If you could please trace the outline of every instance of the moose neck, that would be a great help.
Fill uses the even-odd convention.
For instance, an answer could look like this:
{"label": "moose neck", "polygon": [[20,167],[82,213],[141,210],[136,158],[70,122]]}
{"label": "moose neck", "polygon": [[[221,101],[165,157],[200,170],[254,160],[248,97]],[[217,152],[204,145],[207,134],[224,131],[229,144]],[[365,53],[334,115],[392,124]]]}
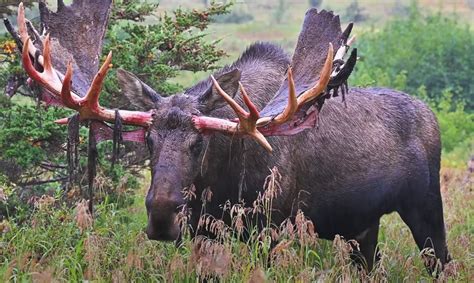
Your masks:
{"label": "moose neck", "polygon": [[[245,171],[257,170],[268,173],[267,165],[260,168],[253,168],[259,165],[246,162],[246,156],[262,156],[262,161],[272,157],[260,145],[249,139],[217,133],[210,136],[209,147],[206,154],[205,161],[207,169],[203,176],[199,177],[196,183],[200,190],[210,186],[218,202],[227,200],[231,189],[233,202],[239,199],[238,192],[242,190],[242,185],[246,182],[241,178],[246,178]],[[225,68],[218,73],[237,67],[241,72],[241,81],[255,105],[260,109],[264,107],[277,91],[284,79],[286,71],[289,65],[289,58],[280,48],[270,44],[261,44],[251,47],[233,64]],[[231,107],[225,106],[211,112],[209,116],[230,119],[236,117]],[[235,98],[238,103],[243,105],[241,97],[238,93]],[[218,199],[221,192],[223,199]]]}

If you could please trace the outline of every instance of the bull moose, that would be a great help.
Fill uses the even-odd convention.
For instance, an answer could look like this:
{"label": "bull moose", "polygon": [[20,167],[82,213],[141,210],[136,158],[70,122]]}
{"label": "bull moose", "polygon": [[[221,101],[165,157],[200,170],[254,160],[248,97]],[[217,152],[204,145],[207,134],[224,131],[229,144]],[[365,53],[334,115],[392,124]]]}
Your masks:
{"label": "bull moose", "polygon": [[[403,93],[385,88],[352,88],[343,103],[340,99],[328,99],[340,93],[347,94],[347,79],[358,58],[354,49],[346,62],[344,56],[349,49],[351,25],[342,33],[339,17],[328,11],[311,9],[307,12],[292,59],[281,49],[270,43],[254,43],[234,62],[183,92],[169,97],[161,96],[131,73],[119,69],[118,78],[123,92],[135,110],[112,110],[101,107],[98,102],[103,80],[110,66],[111,53],[92,80],[97,64],[111,1],[96,2],[84,0],[82,4],[100,6],[93,9],[99,16],[94,17],[95,48],[76,56],[77,51],[62,43],[77,62],[79,72],[73,73],[73,64],[52,60],[55,50],[50,37],[33,43],[28,34],[31,28],[25,24],[24,10],[21,4],[18,12],[19,40],[23,47],[22,58],[24,68],[32,80],[38,83],[52,101],[78,111],[80,119],[114,123],[118,116],[124,124],[144,128],[139,134],[125,136],[124,139],[146,142],[150,151],[151,183],[145,202],[148,215],[147,236],[154,240],[176,240],[180,235],[180,228],[175,220],[179,207],[185,204],[195,212],[201,211],[202,203],[198,200],[185,200],[181,189],[194,185],[198,194],[208,187],[213,191],[213,198],[206,208],[210,215],[221,215],[220,205],[226,201],[251,203],[262,190],[269,168],[278,167],[282,176],[282,194],[273,204],[272,221],[277,224],[294,215],[296,205],[313,221],[320,237],[331,240],[338,234],[358,241],[368,269],[372,268],[376,250],[380,216],[396,211],[409,227],[419,248],[432,248],[442,265],[449,261],[445,232],[439,177],[441,148],[438,124],[432,111],[422,102]],[[71,21],[78,16],[70,11],[81,6],[75,0],[71,7],[61,5],[59,12],[48,14],[50,34],[60,42],[65,42],[64,36],[74,36],[74,31],[66,35],[58,30],[58,20]],[[190,224],[196,229],[199,213],[191,215]],[[39,41],[43,47],[41,52],[37,46]],[[91,88],[80,87],[89,82]],[[91,64],[82,64],[87,58]],[[67,123],[67,119],[57,122]]]}

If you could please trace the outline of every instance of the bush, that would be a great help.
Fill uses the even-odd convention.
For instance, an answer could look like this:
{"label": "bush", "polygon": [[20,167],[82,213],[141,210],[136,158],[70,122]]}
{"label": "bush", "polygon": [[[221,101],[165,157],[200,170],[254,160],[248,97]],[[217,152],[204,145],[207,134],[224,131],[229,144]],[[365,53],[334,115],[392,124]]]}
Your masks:
{"label": "bush", "polygon": [[415,4],[410,9],[409,17],[395,19],[378,31],[374,30],[363,35],[358,43],[358,47],[361,52],[361,59],[357,66],[357,70],[351,78],[353,84],[364,86],[384,86],[397,89],[418,97],[429,104],[437,116],[439,121],[441,132],[443,151],[447,153],[452,151],[463,152],[463,159],[467,158],[472,151],[474,136],[473,120],[474,94],[474,86],[471,81],[474,76],[474,59],[469,50],[474,49],[474,33],[467,27],[453,19],[444,17],[441,14],[422,16]]}
{"label": "bush", "polygon": [[[44,109],[37,108],[31,99],[17,96],[13,99],[8,99],[0,90],[0,178],[0,188],[8,188],[9,198],[0,208],[0,218],[18,214],[12,213],[12,209],[18,207],[19,202],[25,204],[31,198],[45,193],[52,194],[59,192],[58,199],[65,200],[69,205],[75,199],[86,196],[87,176],[87,131],[81,128],[79,150],[80,155],[79,168],[76,168],[78,184],[68,184],[68,163],[65,152],[67,127],[57,125],[53,121],[67,116],[72,111],[51,107]],[[200,71],[212,69],[225,52],[216,47],[216,42],[207,42],[202,32],[206,29],[212,17],[226,12],[230,5],[212,4],[205,9],[188,11],[181,9],[175,10],[172,15],[166,14],[152,25],[143,25],[144,19],[156,10],[158,4],[150,4],[137,0],[118,0],[114,3],[105,40],[104,54],[114,50],[114,66],[124,68],[136,74],[152,86],[165,93],[175,92],[181,89],[179,85],[167,83],[167,79],[176,76],[180,70]],[[132,162],[124,159],[113,167],[109,163],[111,148],[109,141],[98,146],[99,156],[97,174],[94,185],[96,190],[94,197],[96,201],[106,200],[122,206],[130,204],[130,190],[138,187],[137,179],[132,174],[138,172],[132,168]],[[10,37],[0,35],[0,86],[2,90],[11,76],[26,76],[21,66],[15,43]],[[113,71],[107,78],[101,100],[102,105],[114,107],[112,97],[119,97],[117,84]],[[28,96],[35,97],[27,88],[19,88],[23,92],[27,92]]]}
{"label": "bush", "polygon": [[[378,85],[397,88],[408,93],[415,94],[420,86],[425,86],[428,97],[438,103],[443,97],[443,93],[447,88],[451,91],[453,100],[465,100],[465,110],[469,112],[474,109],[474,86],[471,81],[474,76],[474,57],[470,55],[474,47],[474,34],[467,25],[462,24],[453,19],[445,17],[440,14],[425,16],[421,14],[416,5],[412,5],[408,18],[399,18],[392,21],[379,31],[373,30],[361,37],[358,44],[362,58],[352,79],[356,84],[365,85]],[[405,79],[404,85],[397,85],[401,76]]]}

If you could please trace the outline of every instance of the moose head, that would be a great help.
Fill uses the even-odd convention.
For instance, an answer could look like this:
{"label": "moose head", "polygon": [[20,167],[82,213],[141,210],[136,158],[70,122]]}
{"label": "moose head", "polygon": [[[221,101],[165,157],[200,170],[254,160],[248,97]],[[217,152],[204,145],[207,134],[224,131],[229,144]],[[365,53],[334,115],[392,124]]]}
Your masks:
{"label": "moose head", "polygon": [[[201,189],[215,184],[223,166],[227,166],[229,153],[236,157],[243,153],[231,148],[234,140],[253,139],[260,147],[250,144],[251,149],[259,153],[263,150],[270,154],[274,149],[270,136],[291,136],[315,126],[319,111],[324,101],[342,87],[343,94],[347,89],[344,84],[355,64],[356,52],[352,53],[347,62],[343,60],[354,38],[349,39],[352,24],[342,33],[330,24],[322,24],[313,32],[321,34],[320,53],[305,52],[305,37],[300,39],[291,64],[282,50],[270,44],[257,44],[252,46],[234,63],[217,72],[184,92],[168,97],[161,96],[132,74],[124,70],[117,71],[123,93],[139,111],[106,109],[98,103],[104,79],[112,65],[112,52],[108,55],[86,91],[73,91],[73,63],[68,63],[64,74],[53,67],[55,53],[51,51],[51,40],[48,34],[37,44],[33,44],[29,34],[22,4],[18,8],[19,37],[22,44],[22,60],[24,68],[31,79],[42,87],[48,99],[56,104],[75,110],[82,121],[95,121],[91,128],[104,123],[114,123],[119,118],[123,124],[139,127],[140,131],[124,136],[125,140],[145,142],[149,147],[152,178],[145,205],[149,216],[147,232],[150,239],[173,240],[179,236],[180,229],[175,219],[179,208],[187,203],[181,189],[195,185]],[[56,121],[61,124],[68,124],[68,118]],[[336,54],[332,46],[337,48]],[[43,47],[40,52],[38,45]]]}

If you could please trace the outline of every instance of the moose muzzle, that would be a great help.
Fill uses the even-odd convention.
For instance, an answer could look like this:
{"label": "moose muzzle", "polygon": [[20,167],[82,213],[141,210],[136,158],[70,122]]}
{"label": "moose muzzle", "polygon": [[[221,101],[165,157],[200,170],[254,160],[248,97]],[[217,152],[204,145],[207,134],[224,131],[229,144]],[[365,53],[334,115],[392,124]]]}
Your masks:
{"label": "moose muzzle", "polygon": [[151,187],[149,191],[145,202],[148,216],[148,224],[146,229],[146,233],[149,239],[153,240],[168,241],[176,240],[180,233],[180,228],[176,218],[177,212],[184,203],[185,203],[180,191],[176,192],[169,190],[164,190],[161,186],[166,185],[166,182],[160,184],[161,188]]}

